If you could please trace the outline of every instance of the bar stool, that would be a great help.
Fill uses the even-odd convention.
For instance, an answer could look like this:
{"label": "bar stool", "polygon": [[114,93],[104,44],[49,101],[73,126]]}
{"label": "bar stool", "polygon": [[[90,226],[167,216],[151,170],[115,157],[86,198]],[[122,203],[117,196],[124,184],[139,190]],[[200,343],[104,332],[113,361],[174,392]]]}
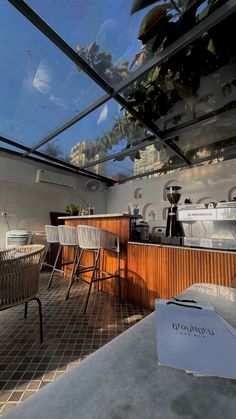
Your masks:
{"label": "bar stool", "polygon": [[[111,232],[98,228],[90,226],[84,225],[77,225],[78,236],[79,246],[81,250],[76,265],[74,272],[78,270],[77,275],[87,272],[92,271],[87,297],[84,310],[85,315],[90,295],[92,284],[98,282],[103,281],[109,278],[118,278],[119,290],[119,297],[121,298],[120,268],[120,248],[119,237],[115,234]],[[116,253],[117,259],[117,274],[112,274],[105,271],[100,266],[100,258],[101,250],[106,251],[112,251]],[[81,259],[85,251],[93,251],[95,256],[94,261],[94,265],[85,267],[80,266]],[[73,283],[74,278],[72,276],[68,289],[66,298],[69,298],[69,294]]]}
{"label": "bar stool", "polygon": [[46,225],[45,228],[47,240],[49,244],[55,243],[59,245],[58,250],[53,267],[53,269],[49,281],[48,285],[48,289],[50,288],[54,274],[56,269],[56,265],[60,254],[64,246],[72,247],[74,250],[74,258],[70,261],[63,261],[62,266],[73,264],[72,273],[73,278],[74,272],[75,264],[77,260],[78,252],[78,236],[76,227],[70,227],[59,225],[61,226],[56,226]]}
{"label": "bar stool", "polygon": [[48,285],[48,289],[50,288],[53,277],[55,272],[58,259],[62,249],[62,246],[60,245],[59,238],[58,227],[56,226],[49,225],[45,225],[46,239],[48,244],[47,249],[45,253],[46,254],[49,250],[50,249],[52,244],[56,244],[58,245],[58,249],[54,263],[52,271],[50,277]]}
{"label": "bar stool", "polygon": [[76,227],[65,226],[63,225],[59,225],[58,228],[60,246],[64,246],[75,249],[74,250],[74,255],[72,260],[70,261],[63,262],[62,266],[63,265],[73,264],[70,281],[73,280],[78,257],[79,247],[78,235]]}

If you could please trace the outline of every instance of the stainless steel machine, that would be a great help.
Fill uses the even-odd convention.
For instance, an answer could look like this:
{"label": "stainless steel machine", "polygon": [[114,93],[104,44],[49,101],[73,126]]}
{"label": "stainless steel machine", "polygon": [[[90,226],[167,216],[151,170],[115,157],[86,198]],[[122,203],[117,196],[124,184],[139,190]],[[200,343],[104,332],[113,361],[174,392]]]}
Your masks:
{"label": "stainless steel machine", "polygon": [[186,246],[203,247],[230,250],[236,250],[236,199],[226,202],[226,201],[197,204],[189,204],[183,205],[178,207],[177,217],[182,223],[185,235],[182,243]]}
{"label": "stainless steel machine", "polygon": [[168,211],[167,218],[167,222],[165,236],[162,237],[161,242],[164,244],[173,244],[178,245],[182,244],[182,238],[184,234],[181,221],[177,217],[177,213],[178,209],[177,205],[179,201],[181,196],[181,192],[182,188],[179,186],[170,186],[166,188],[167,190],[167,197],[171,205]]}

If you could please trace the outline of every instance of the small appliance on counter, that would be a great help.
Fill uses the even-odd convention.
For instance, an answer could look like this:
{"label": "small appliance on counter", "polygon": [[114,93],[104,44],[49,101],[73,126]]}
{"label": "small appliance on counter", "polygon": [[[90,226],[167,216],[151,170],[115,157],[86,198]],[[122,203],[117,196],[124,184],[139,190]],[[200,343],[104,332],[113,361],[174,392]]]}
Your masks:
{"label": "small appliance on counter", "polygon": [[184,236],[184,231],[182,227],[182,223],[177,219],[177,212],[178,208],[177,205],[179,201],[181,196],[181,192],[182,188],[179,186],[170,186],[166,188],[167,190],[167,197],[171,205],[168,210],[166,230],[165,234],[161,241],[164,244],[182,245],[182,239]]}
{"label": "small appliance on counter", "polygon": [[165,234],[166,227],[160,226],[154,226],[151,231],[151,241],[158,243],[161,243],[161,241]]}
{"label": "small appliance on counter", "polygon": [[146,222],[142,220],[136,225],[137,239],[138,239],[142,241],[148,241],[149,239],[149,224]]}
{"label": "small appliance on counter", "polygon": [[29,244],[30,244],[31,240],[32,233],[31,231],[23,230],[11,230],[6,233],[6,248],[12,248],[18,246],[23,246]]}

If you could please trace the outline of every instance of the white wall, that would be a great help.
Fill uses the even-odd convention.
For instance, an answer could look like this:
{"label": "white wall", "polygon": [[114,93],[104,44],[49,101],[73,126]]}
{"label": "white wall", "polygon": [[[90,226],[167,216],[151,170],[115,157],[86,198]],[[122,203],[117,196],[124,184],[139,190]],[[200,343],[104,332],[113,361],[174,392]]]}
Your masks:
{"label": "white wall", "polygon": [[[57,172],[66,175],[76,177],[77,181],[77,186],[75,190],[67,190],[60,187],[52,186],[46,186],[35,183],[37,169],[42,168],[51,171],[56,170],[44,165],[14,158],[0,157],[0,214],[3,211],[11,212],[15,215],[8,217],[9,224],[11,229],[24,228],[34,231],[40,231],[44,230],[44,225],[50,223],[49,211],[64,212],[65,206],[69,203],[73,203],[79,205],[84,205],[83,200],[94,205],[97,213],[102,213],[106,212],[106,191],[103,186],[99,192],[86,192],[86,185],[89,179],[84,177],[64,172],[56,169]],[[5,217],[0,215],[0,248],[5,246],[5,234],[9,229]]]}
{"label": "white wall", "polygon": [[[165,208],[169,206],[165,196],[165,187],[169,184],[182,186],[182,195],[181,202],[183,203],[185,198],[191,198],[194,203],[202,199],[206,202],[232,199],[236,194],[236,159],[216,164],[185,170],[175,173],[149,179],[141,179],[108,189],[102,188],[97,192],[86,192],[86,184],[89,179],[69,174],[67,176],[75,176],[77,180],[77,189],[72,191],[50,186],[44,186],[35,183],[36,172],[39,167],[48,170],[54,170],[45,165],[6,157],[0,157],[0,213],[4,210],[15,214],[8,218],[11,229],[24,228],[34,231],[44,230],[44,224],[50,223],[49,216],[50,211],[63,212],[68,203],[83,205],[82,197],[86,202],[94,205],[97,213],[109,213],[128,212],[128,202],[137,202],[140,212],[148,222],[150,226],[165,226]],[[8,228],[5,218],[0,215],[0,247],[5,247],[5,234]],[[60,173],[67,173],[56,169]]]}
{"label": "white wall", "polygon": [[[206,202],[232,199],[236,194],[236,159],[227,161],[180,171],[176,173],[154,177],[150,179],[141,179],[126,183],[122,185],[113,187],[108,191],[107,204],[107,213],[128,211],[128,203],[132,201],[137,203],[141,214],[151,227],[156,226],[165,226],[166,222],[164,218],[166,212],[164,208],[170,206],[165,195],[165,189],[168,184],[173,185],[178,185],[182,187],[182,196],[180,202],[184,203],[185,198],[191,198],[194,203],[199,201]],[[134,196],[141,196],[140,198]]]}

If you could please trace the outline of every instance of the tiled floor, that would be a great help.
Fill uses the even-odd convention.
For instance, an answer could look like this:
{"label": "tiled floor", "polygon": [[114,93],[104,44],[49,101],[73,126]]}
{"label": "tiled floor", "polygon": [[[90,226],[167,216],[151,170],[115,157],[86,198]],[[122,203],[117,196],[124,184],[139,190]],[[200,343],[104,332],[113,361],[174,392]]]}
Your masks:
{"label": "tiled floor", "polygon": [[33,301],[29,303],[28,312],[28,319],[24,320],[24,305],[0,312],[0,416],[6,412],[75,365],[79,364],[86,357],[147,315],[149,311],[130,303],[125,302],[102,292],[92,291],[86,315],[82,314],[84,304],[88,288],[85,284],[78,283],[72,288],[69,300],[65,300],[65,293],[68,282],[59,274],[55,278],[51,290],[47,291],[48,273],[42,273],[40,294],[43,310],[44,336],[44,342],[40,347],[39,338],[39,328],[38,307],[37,303]]}

